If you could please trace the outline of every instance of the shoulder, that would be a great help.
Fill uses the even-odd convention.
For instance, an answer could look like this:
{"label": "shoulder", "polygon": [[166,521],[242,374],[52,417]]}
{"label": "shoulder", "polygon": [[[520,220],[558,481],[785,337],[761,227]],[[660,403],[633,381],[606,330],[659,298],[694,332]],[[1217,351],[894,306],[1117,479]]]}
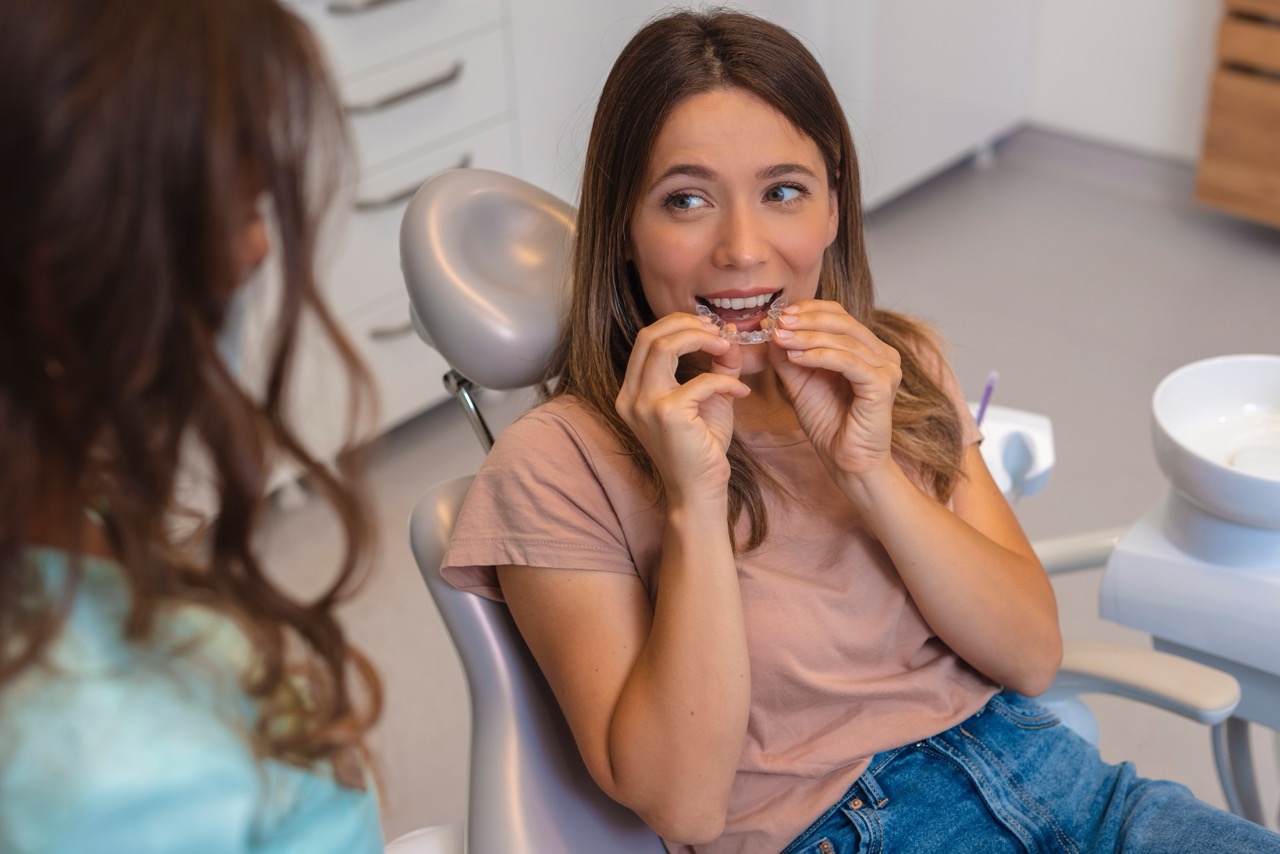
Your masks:
{"label": "shoulder", "polygon": [[522,478],[532,477],[541,482],[580,482],[584,474],[600,481],[624,480],[630,482],[635,478],[634,463],[602,416],[572,396],[563,395],[530,410],[503,431],[482,466],[479,479],[515,477]]}
{"label": "shoulder", "polygon": [[151,639],[136,643],[124,639],[122,621],[127,612],[119,570],[106,562],[88,566],[69,616],[45,661],[21,672],[0,692],[0,850],[16,852],[216,852],[267,851],[256,844],[270,828],[264,821],[268,804],[283,797],[296,802],[297,785],[280,790],[251,746],[258,709],[241,685],[252,654],[244,635],[228,617],[199,605],[166,606]]}
{"label": "shoulder", "polygon": [[567,443],[586,451],[618,446],[618,442],[601,415],[571,395],[561,395],[526,412],[500,434],[495,444],[495,451],[504,446],[526,447],[532,444],[550,442],[556,445]]}
{"label": "shoulder", "polygon": [[[919,395],[924,380],[936,387],[949,401],[959,420],[962,446],[966,446],[980,440],[982,435],[973,419],[963,388],[949,360],[949,346],[942,334],[928,323],[901,313],[881,309],[876,311],[877,333],[898,350],[904,358],[903,386],[914,383],[916,387],[908,390]],[[908,369],[908,360],[914,365],[914,370]]]}
{"label": "shoulder", "polygon": [[309,839],[311,819],[324,818],[324,826],[345,840],[363,839],[368,845],[311,845],[307,851],[379,851],[378,810],[370,792],[343,789],[320,768],[314,773],[258,757],[253,749],[253,705],[237,684],[232,688],[222,673],[205,671],[217,657],[206,649],[197,662],[185,662],[152,648],[103,668],[78,672],[43,666],[21,673],[0,699],[0,851],[68,853],[92,850],[106,853],[151,854],[178,850],[191,854],[267,854],[285,837]]}
{"label": "shoulder", "polygon": [[446,581],[497,599],[500,595],[492,567],[507,564],[634,572],[629,530],[636,520],[650,518],[654,501],[651,485],[598,414],[567,395],[531,410],[501,433],[472,484],[457,518],[443,563]]}
{"label": "shoulder", "polygon": [[[0,710],[0,825],[13,839],[5,840],[15,851],[126,850],[123,840],[142,833],[171,841],[170,850],[183,848],[181,829],[215,816],[218,827],[205,828],[217,839],[233,838],[247,829],[262,792],[244,730],[209,706],[208,692],[134,658],[95,672],[72,672],[41,667],[26,671],[7,689]],[[170,828],[151,826],[162,815]],[[105,839],[122,843],[118,849],[105,844]],[[156,850],[139,843],[133,850]],[[208,805],[208,813],[195,808],[200,803]]]}

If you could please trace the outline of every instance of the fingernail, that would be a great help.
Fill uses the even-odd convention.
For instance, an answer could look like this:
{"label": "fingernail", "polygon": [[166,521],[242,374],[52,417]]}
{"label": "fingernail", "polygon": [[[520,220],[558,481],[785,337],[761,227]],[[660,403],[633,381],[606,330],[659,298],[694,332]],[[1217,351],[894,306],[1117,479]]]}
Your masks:
{"label": "fingernail", "polygon": [[773,333],[775,338],[784,340],[793,338],[795,333],[790,330],[780,328],[776,328]]}
{"label": "fingernail", "polygon": [[784,313],[778,317],[778,323],[790,325],[795,323],[797,319],[795,315]]}

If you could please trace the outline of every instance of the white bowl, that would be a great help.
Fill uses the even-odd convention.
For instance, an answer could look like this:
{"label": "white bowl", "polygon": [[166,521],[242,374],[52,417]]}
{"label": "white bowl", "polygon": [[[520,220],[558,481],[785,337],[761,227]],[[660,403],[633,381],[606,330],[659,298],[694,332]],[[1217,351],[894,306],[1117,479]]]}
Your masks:
{"label": "white bowl", "polygon": [[1225,520],[1261,528],[1280,529],[1280,355],[1236,355],[1211,358],[1186,365],[1169,374],[1158,386],[1153,397],[1153,435],[1157,461],[1174,489],[1197,506]]}

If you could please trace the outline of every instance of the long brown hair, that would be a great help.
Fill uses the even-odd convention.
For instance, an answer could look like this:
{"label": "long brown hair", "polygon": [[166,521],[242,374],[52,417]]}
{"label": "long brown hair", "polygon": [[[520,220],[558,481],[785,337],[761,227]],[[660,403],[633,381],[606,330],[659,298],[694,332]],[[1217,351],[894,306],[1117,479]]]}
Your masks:
{"label": "long brown hair", "polygon": [[[858,168],[850,131],[838,100],[819,63],[793,35],[772,23],[747,14],[722,9],[699,12],[682,11],[651,21],[632,38],[613,66],[598,104],[586,154],[573,263],[573,291],[568,318],[548,376],[556,379],[552,394],[571,393],[598,412],[662,493],[654,467],[636,438],[613,408],[638,331],[654,319],[625,253],[628,225],[639,198],[654,141],[673,109],[691,95],[722,88],[739,88],[762,98],[816,143],[823,156],[840,214],[838,234],[825,254],[816,297],[838,302],[902,355],[903,377],[894,404],[893,449],[940,501],[948,498],[960,474],[961,433],[958,413],[922,363],[938,356],[936,339],[924,325],[905,316],[876,308],[863,234]],[[745,509],[752,525],[744,550],[759,546],[768,528],[760,487],[770,476],[736,439],[731,445],[730,523]]]}
{"label": "long brown hair", "polygon": [[[260,657],[245,686],[263,708],[253,746],[262,754],[304,766],[358,749],[381,704],[378,680],[365,659],[348,644],[333,612],[363,575],[368,526],[355,493],[309,455],[288,424],[286,400],[300,326],[309,317],[333,343],[352,379],[354,408],[368,404],[368,379],[317,294],[315,259],[321,220],[342,187],[347,144],[341,106],[316,44],[303,22],[271,0],[4,0],[0,15],[0,159],[8,168],[0,218],[0,689],[37,661],[61,626],[80,577],[83,512],[98,511],[133,599],[125,636],[144,642],[166,603],[195,601],[229,614],[246,630]],[[271,583],[252,545],[273,465],[292,458],[331,505],[346,537],[333,581],[312,601],[297,601]],[[261,391],[248,393],[219,358],[218,337],[243,276],[235,249],[245,227],[245,204],[259,191],[265,197],[279,287]],[[32,497],[41,495],[70,541],[70,582],[55,603],[31,595]],[[207,459],[216,487],[216,507],[197,542],[182,540],[172,530],[175,483],[187,447]]]}

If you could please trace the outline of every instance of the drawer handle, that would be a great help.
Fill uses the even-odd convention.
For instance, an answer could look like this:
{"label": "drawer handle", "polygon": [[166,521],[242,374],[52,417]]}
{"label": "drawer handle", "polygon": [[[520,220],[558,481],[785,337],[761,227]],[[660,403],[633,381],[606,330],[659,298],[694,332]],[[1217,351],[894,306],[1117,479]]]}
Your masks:
{"label": "drawer handle", "polygon": [[[358,200],[355,206],[357,210],[364,211],[383,209],[395,206],[411,198],[417,191],[420,185],[416,185],[386,197],[368,200]],[[466,153],[452,169],[462,169],[470,167],[473,159],[471,153]]]}
{"label": "drawer handle", "polygon": [[451,68],[440,75],[403,91],[391,94],[377,101],[360,104],[347,105],[346,110],[348,114],[359,115],[379,111],[410,99],[418,97],[434,90],[446,87],[455,83],[462,75],[464,68],[464,60],[457,60]]}
{"label": "drawer handle", "polygon": [[414,332],[414,328],[410,319],[404,322],[399,324],[377,327],[370,330],[368,334],[370,339],[374,341],[383,342],[398,339],[406,336]]}
{"label": "drawer handle", "polygon": [[351,15],[365,12],[374,8],[394,2],[399,2],[399,0],[347,0],[343,2],[339,0],[328,3],[328,10],[331,14],[340,15]]}

